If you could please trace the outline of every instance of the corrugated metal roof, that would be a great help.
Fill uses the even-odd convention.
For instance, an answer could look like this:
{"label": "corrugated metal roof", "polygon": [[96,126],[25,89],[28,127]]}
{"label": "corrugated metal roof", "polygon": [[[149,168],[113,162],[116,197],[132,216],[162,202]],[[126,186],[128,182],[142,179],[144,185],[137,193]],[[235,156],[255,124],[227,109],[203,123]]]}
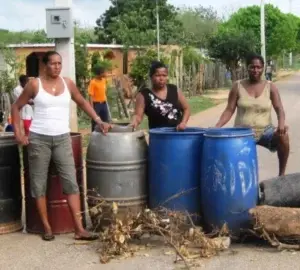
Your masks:
{"label": "corrugated metal roof", "polygon": [[107,48],[114,49],[112,48],[119,49],[124,47],[123,45],[115,44],[86,44],[86,47],[91,48]]}
{"label": "corrugated metal roof", "polygon": [[[13,48],[41,48],[45,47],[50,48],[55,47],[55,43],[34,43],[30,44],[26,43],[22,44],[22,43],[20,44],[10,44],[6,47]],[[112,49],[114,48],[119,49],[124,47],[123,45],[113,44],[86,44],[86,47],[91,48],[108,48]]]}
{"label": "corrugated metal roof", "polygon": [[55,47],[55,44],[53,43],[43,43],[37,44],[39,43],[33,44],[27,44],[23,43],[25,44],[20,43],[22,44],[10,44],[6,46],[9,48],[29,48],[36,47],[34,48],[49,47]]}

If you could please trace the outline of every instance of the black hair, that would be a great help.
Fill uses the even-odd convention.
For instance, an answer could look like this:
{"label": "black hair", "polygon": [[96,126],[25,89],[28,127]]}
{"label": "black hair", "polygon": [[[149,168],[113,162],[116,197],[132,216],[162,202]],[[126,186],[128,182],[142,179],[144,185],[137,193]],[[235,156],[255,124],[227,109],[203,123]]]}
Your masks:
{"label": "black hair", "polygon": [[97,76],[99,76],[105,73],[105,68],[101,66],[97,66],[93,68],[93,73]]}
{"label": "black hair", "polygon": [[164,68],[168,69],[166,65],[162,62],[158,61],[153,61],[151,64],[149,71],[149,76],[152,77],[155,73],[158,70],[156,69]]}
{"label": "black hair", "polygon": [[254,61],[252,60],[259,60],[264,67],[265,63],[264,59],[261,55],[253,53],[251,54],[249,54],[246,58],[246,64],[247,66],[252,65],[250,64]]}
{"label": "black hair", "polygon": [[19,76],[19,82],[22,87],[24,87],[28,81],[28,76],[27,75],[23,75],[23,74]]}
{"label": "black hair", "polygon": [[54,51],[47,51],[44,55],[42,59],[42,61],[45,65],[48,64],[49,61],[51,56],[55,55],[59,55],[60,57],[60,54],[58,52]]}

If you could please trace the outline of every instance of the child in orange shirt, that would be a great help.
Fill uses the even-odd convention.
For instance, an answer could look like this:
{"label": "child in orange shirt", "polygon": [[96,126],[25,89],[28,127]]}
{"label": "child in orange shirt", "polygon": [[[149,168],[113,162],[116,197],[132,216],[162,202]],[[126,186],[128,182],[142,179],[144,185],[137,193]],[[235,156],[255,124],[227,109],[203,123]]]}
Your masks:
{"label": "child in orange shirt", "polygon": [[[109,122],[110,120],[110,116],[108,108],[106,92],[107,90],[106,73],[104,68],[100,67],[98,67],[94,69],[95,76],[96,77],[91,80],[89,85],[88,92],[90,98],[90,102],[97,114],[101,119],[104,122]],[[94,131],[95,125],[96,125],[94,121],[92,121],[92,131]]]}

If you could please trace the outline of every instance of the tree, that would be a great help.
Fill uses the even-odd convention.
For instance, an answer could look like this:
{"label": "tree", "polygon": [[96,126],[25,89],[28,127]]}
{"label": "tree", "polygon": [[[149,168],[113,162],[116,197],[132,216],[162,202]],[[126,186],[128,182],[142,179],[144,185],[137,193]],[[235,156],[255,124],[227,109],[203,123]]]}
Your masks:
{"label": "tree", "polygon": [[0,29],[0,45],[10,44],[15,43],[45,43],[52,42],[52,40],[48,39],[44,30],[30,31],[11,32],[11,31],[3,29]]}
{"label": "tree", "polygon": [[152,61],[156,60],[157,54],[154,50],[149,50],[142,54],[138,55],[133,61],[131,65],[130,77],[132,78],[134,85],[135,85],[139,88],[144,85],[145,85],[147,80],[149,77],[148,72],[149,74],[149,68]]}
{"label": "tree", "polygon": [[86,97],[87,91],[86,92],[87,85],[92,75],[91,72],[90,66],[91,64],[91,58],[86,48],[86,44],[90,43],[94,43],[96,39],[93,29],[88,28],[84,28],[80,26],[80,22],[74,21],[74,30],[75,50],[75,54],[76,62],[75,60],[76,80],[77,84],[82,94]]}
{"label": "tree", "polygon": [[213,35],[216,31],[219,24],[220,24],[221,20],[218,16],[217,11],[210,7],[207,8],[200,5],[199,7],[193,8],[187,7],[180,9],[179,13],[178,18],[181,22],[183,26],[183,38],[187,45],[194,46],[198,48],[207,48],[208,42]]}
{"label": "tree", "polygon": [[208,48],[210,57],[219,60],[226,65],[227,69],[231,72],[232,76],[232,81],[235,81],[237,78],[237,70],[239,66],[240,61],[244,59],[250,52],[255,52],[257,49],[256,45],[257,41],[255,36],[251,31],[243,32],[238,32],[233,29],[228,29],[226,30],[220,29],[216,35],[210,39],[209,46]]}
{"label": "tree", "polygon": [[[277,56],[283,51],[292,51],[296,46],[296,40],[297,34],[299,30],[299,19],[292,15],[283,14],[278,8],[268,3],[265,8],[266,10],[266,47],[267,55],[272,56]],[[247,31],[253,32],[259,44],[260,30],[260,6],[252,6],[250,7],[240,9],[230,17],[230,18],[223,26],[227,28],[235,29],[242,32]]]}
{"label": "tree", "polygon": [[[156,1],[150,0],[111,0],[111,7],[96,21],[97,25],[95,32],[98,37],[98,41],[102,43],[114,43],[136,45],[144,44],[143,45],[155,44],[156,40]],[[158,0],[160,20],[160,40],[161,44],[166,44],[174,42],[174,40],[178,40],[182,27],[181,22],[177,20],[177,10],[174,6],[167,4],[167,0]]]}
{"label": "tree", "polygon": [[296,46],[294,50],[294,52],[298,53],[299,51],[300,53],[300,20],[298,20],[298,30],[296,40]]}
{"label": "tree", "polygon": [[17,56],[13,50],[5,46],[1,46],[0,49],[0,54],[2,55],[3,59],[6,64],[6,68],[4,70],[0,71],[0,92],[8,92],[12,91],[15,86],[17,82],[17,80],[21,70],[25,67],[24,66],[19,56]]}
{"label": "tree", "polygon": [[114,18],[108,28],[117,38],[118,42],[122,44],[126,47],[133,45],[138,46],[149,45],[153,44],[156,39],[156,31],[148,27],[151,23],[150,18],[146,16],[140,16],[138,11],[129,11],[128,13],[120,15],[120,18]]}
{"label": "tree", "polygon": [[76,43],[79,44],[96,43],[97,39],[97,37],[94,32],[94,30],[95,29],[91,28],[82,27],[81,23],[78,21],[74,21],[74,38]]}

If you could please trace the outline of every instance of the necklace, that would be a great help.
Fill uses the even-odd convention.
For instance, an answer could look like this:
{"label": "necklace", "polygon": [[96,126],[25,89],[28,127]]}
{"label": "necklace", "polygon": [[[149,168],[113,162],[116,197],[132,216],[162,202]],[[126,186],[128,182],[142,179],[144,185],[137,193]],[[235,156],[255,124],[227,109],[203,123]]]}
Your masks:
{"label": "necklace", "polygon": [[[57,81],[53,83],[51,87],[50,85],[51,88],[50,88],[54,94],[56,91]],[[47,79],[45,80],[49,82],[47,83],[51,83],[51,80]]]}
{"label": "necklace", "polygon": [[56,82],[53,87],[52,85],[52,91],[53,93],[56,92]]}

